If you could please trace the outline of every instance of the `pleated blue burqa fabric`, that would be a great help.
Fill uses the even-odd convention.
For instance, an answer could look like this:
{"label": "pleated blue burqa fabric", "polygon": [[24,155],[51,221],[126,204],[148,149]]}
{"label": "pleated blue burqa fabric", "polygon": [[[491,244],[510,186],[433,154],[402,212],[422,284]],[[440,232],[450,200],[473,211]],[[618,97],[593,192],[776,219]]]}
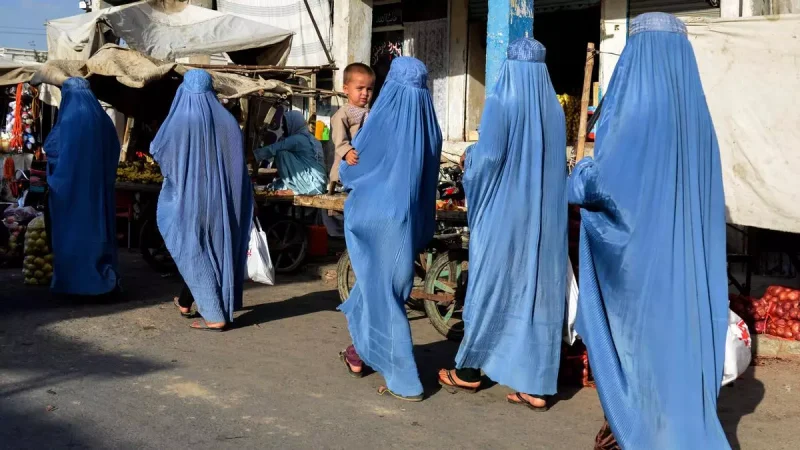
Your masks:
{"label": "pleated blue burqa fabric", "polygon": [[580,247],[580,296],[576,328],[585,342],[602,405],[614,435],[624,449],[674,450],[730,448],[717,415],[717,399],[722,378],[727,324],[726,234],[725,210],[718,143],[701,84],[697,65],[683,22],[665,13],[639,15],[631,24],[630,37],[618,63],[605,98],[598,125],[595,159],[585,159],[576,166],[568,185],[569,201],[582,206],[582,225]]}
{"label": "pleated blue burqa fabric", "polygon": [[470,272],[464,309],[465,334],[456,358],[457,368],[481,368],[490,379],[524,393],[548,396],[556,392],[565,307],[567,258],[566,140],[565,117],[552,86],[545,62],[545,49],[537,40],[523,38],[511,43],[496,86],[486,101],[480,127],[480,140],[467,152],[463,182],[468,204]]}
{"label": "pleated blue burqa fabric", "polygon": [[288,134],[285,138],[271,145],[255,150],[255,156],[258,161],[274,158],[280,179],[274,185],[275,190],[288,189],[299,195],[314,195],[326,193],[328,176],[325,167],[322,145],[309,131],[302,113],[298,111],[288,111],[284,117]]}
{"label": "pleated blue burqa fabric", "polygon": [[339,307],[346,315],[354,346],[363,361],[384,376],[389,389],[400,396],[415,396],[423,393],[413,354],[411,334],[404,306],[413,286],[413,261],[433,236],[435,225],[435,199],[442,140],[430,93],[427,88],[427,69],[418,59],[401,57],[393,61],[385,83],[368,119],[353,141],[359,153],[358,165],[350,166],[343,162],[340,167],[340,179],[349,193],[344,209],[346,243],[357,280],[347,301]]}
{"label": "pleated blue burqa fabric", "polygon": [[51,233],[54,268],[51,288],[54,293],[73,295],[101,295],[113,291],[119,283],[116,229],[115,192],[116,170],[119,162],[120,146],[115,127],[92,92],[88,81],[82,78],[70,78],[62,85],[62,99],[56,124],[48,136],[44,148],[47,156],[49,195],[49,211],[53,225]]}
{"label": "pleated blue burqa fabric", "polygon": [[160,166],[164,180],[158,202],[157,223],[168,249],[193,296],[199,312],[207,322],[232,322],[234,310],[241,307],[246,261],[253,207],[253,194],[245,162],[242,133],[236,120],[219,102],[214,94],[210,74],[201,70],[190,70],[185,74],[183,82],[177,92],[168,116],[162,125],[151,145],[151,154]]}

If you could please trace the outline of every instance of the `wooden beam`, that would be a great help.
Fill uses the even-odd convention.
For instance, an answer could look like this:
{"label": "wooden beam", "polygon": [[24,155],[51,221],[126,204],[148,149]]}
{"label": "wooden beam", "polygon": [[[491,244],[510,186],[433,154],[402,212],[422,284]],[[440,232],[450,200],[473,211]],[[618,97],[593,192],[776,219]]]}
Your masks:
{"label": "wooden beam", "polygon": [[586,61],[585,65],[583,89],[580,107],[580,117],[578,135],[576,146],[576,162],[584,158],[585,151],[585,146],[587,133],[588,109],[590,98],[592,82],[591,83],[595,56],[595,44],[590,42],[587,46]]}

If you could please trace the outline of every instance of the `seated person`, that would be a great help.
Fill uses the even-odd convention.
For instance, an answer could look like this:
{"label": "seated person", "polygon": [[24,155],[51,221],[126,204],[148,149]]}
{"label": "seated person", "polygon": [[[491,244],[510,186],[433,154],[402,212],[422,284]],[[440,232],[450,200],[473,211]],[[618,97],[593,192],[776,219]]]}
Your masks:
{"label": "seated person", "polygon": [[274,158],[278,171],[279,178],[273,185],[274,189],[280,191],[289,191],[296,195],[314,195],[326,193],[327,184],[327,176],[324,166],[324,157],[321,144],[310,134],[302,113],[295,111],[288,111],[284,117],[284,137],[276,143],[255,150],[254,154],[259,163],[265,160]]}

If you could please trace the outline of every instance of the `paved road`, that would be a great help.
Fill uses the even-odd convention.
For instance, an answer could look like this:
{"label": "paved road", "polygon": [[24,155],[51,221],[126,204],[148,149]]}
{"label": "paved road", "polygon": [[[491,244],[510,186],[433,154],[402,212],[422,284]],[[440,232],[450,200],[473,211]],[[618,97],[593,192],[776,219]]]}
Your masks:
{"label": "paved road", "polygon": [[[122,258],[127,291],[120,303],[97,305],[75,305],[50,297],[46,289],[23,287],[17,271],[0,271],[0,448],[17,449],[246,449],[433,448],[496,449],[590,449],[602,421],[602,412],[594,390],[567,390],[548,414],[535,413],[505,404],[506,387],[496,386],[476,394],[451,394],[437,389],[435,371],[451,363],[457,346],[441,339],[424,318],[412,320],[418,363],[430,398],[419,404],[408,404],[375,395],[382,378],[374,374],[358,381],[347,376],[335,355],[349,343],[345,320],[335,309],[338,303],[335,287],[319,279],[315,272],[281,278],[279,287],[248,286],[236,329],[220,334],[191,331],[169,301],[177,289],[177,279],[156,276],[136,256],[124,253]],[[798,365],[787,362],[769,362],[753,369],[733,387],[723,389],[719,410],[734,447],[758,449],[796,449],[797,419],[800,415]]]}

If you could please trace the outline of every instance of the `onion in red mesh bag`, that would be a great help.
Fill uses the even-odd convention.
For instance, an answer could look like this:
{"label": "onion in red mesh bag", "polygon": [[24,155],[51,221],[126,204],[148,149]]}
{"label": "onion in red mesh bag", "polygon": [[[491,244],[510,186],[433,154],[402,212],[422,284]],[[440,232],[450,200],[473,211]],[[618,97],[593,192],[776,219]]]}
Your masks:
{"label": "onion in red mesh bag", "polygon": [[796,301],[800,300],[800,292],[797,291],[797,290],[793,290],[789,292],[787,296],[790,301]]}

